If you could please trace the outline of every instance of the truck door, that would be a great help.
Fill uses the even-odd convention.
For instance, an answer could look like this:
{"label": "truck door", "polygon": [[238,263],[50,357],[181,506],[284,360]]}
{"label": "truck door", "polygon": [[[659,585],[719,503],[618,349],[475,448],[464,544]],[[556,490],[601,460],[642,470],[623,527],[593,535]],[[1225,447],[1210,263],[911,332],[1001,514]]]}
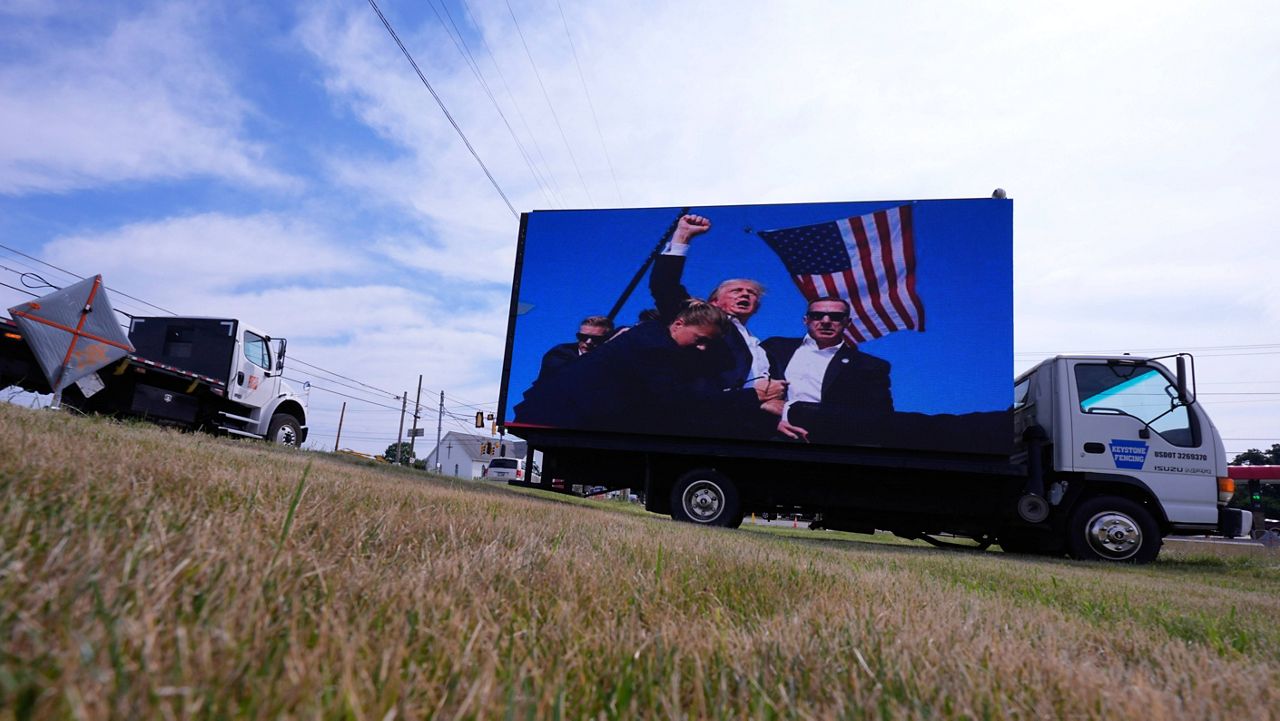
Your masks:
{"label": "truck door", "polygon": [[231,396],[233,400],[254,408],[261,408],[276,395],[274,379],[267,376],[272,368],[271,352],[266,338],[249,330],[244,330],[241,339],[242,352],[237,361],[236,373],[230,380]]}
{"label": "truck door", "polygon": [[1072,454],[1075,470],[1125,475],[1140,479],[1158,496],[1171,522],[1213,524],[1217,523],[1217,492],[1214,451],[1210,447],[1213,434],[1205,431],[1195,408],[1177,403],[1176,383],[1164,369],[1153,364],[1081,360],[1072,362],[1071,384]]}

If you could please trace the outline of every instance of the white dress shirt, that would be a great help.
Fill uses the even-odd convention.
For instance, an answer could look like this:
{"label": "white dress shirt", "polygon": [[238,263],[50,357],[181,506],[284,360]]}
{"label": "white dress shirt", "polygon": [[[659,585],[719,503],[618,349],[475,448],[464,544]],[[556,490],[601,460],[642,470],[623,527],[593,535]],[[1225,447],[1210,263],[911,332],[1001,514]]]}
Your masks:
{"label": "white dress shirt", "polygon": [[789,384],[787,388],[787,400],[784,406],[782,420],[789,422],[788,413],[792,404],[799,401],[808,402],[820,402],[823,382],[828,366],[841,347],[839,343],[821,350],[812,338],[806,334],[785,369],[785,377]]}
{"label": "white dress shirt", "polygon": [[752,357],[751,369],[748,378],[744,383],[743,388],[752,388],[756,380],[768,377],[769,363],[767,354],[760,344],[759,340],[735,317],[730,316],[730,321],[741,335]]}

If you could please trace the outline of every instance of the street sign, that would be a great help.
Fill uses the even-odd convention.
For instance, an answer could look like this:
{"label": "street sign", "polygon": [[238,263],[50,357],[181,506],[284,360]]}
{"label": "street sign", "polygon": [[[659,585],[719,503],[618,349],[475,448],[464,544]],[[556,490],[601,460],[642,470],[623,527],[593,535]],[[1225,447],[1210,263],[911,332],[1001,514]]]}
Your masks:
{"label": "street sign", "polygon": [[413,428],[409,430],[409,437],[423,437],[425,433],[425,428]]}

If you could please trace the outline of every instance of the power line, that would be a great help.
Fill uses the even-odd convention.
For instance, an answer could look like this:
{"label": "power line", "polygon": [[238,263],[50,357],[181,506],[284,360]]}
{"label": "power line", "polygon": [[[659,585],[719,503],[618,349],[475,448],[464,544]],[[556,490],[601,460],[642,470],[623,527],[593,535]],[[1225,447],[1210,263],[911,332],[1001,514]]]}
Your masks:
{"label": "power line", "polygon": [[[20,292],[38,299],[42,296],[30,290],[34,288],[49,288],[55,291],[62,289],[57,286],[53,285],[37,273],[29,271],[21,272],[0,264],[0,269],[16,274],[26,288],[20,288],[0,281],[0,285]],[[113,306],[112,310],[132,320],[135,316]],[[31,285],[27,283],[27,276],[33,276],[40,280],[40,285]],[[126,330],[130,329],[130,325],[121,323],[120,327]]]}
{"label": "power line", "polygon": [[[547,175],[551,182],[553,196],[558,196],[560,206],[564,207],[563,193],[559,188],[559,184],[543,151],[535,133],[531,129],[518,101],[486,40],[482,31],[478,36],[482,47],[493,65],[521,124],[533,143],[534,149],[546,170]],[[472,25],[478,28],[479,26],[467,0],[462,0],[462,6]]]}
{"label": "power line", "polygon": [[[389,437],[394,443],[394,432],[387,434],[383,434],[359,432],[352,432],[344,428],[342,436],[344,439],[349,438],[371,441],[381,441],[386,442]],[[336,429],[318,429],[313,426],[309,426],[308,437],[309,441],[312,437],[329,437],[331,438],[336,436]]]}
{"label": "power line", "polygon": [[18,288],[20,287],[10,285],[6,283],[0,282],[0,286],[3,286],[26,294],[32,297],[39,298],[39,295],[23,288]]}
{"label": "power line", "polygon": [[1267,343],[1263,344],[1242,344],[1177,348],[1173,347],[1165,347],[1089,350],[1080,350],[1068,352],[1060,351],[1053,352],[1035,351],[1015,351],[1014,356],[1033,357],[1050,357],[1058,355],[1081,354],[1115,354],[1128,352],[1146,354],[1170,353],[1175,352],[1248,351],[1254,351],[1266,349],[1275,349],[1280,350],[1280,343]]}
{"label": "power line", "polygon": [[464,143],[468,150],[479,165],[514,217],[518,218],[519,214],[514,208],[507,196],[469,141],[461,128],[450,113],[442,100],[431,85],[395,31],[374,0],[367,0],[424,85],[435,100],[446,117]]}
{"label": "power line", "polygon": [[[19,257],[7,258],[4,259],[15,263],[15,264],[27,269],[28,272],[36,273],[40,270],[37,267],[24,262]],[[22,275],[24,271],[17,270],[6,266],[4,267],[17,275]]]}
{"label": "power line", "polygon": [[[327,388],[311,383],[309,387],[313,390],[318,390],[364,403],[398,411],[401,409],[394,407],[374,401],[347,394]],[[283,376],[286,380],[290,380],[299,383],[310,383],[302,379]]]}
{"label": "power line", "polygon": [[[376,394],[363,390],[359,387],[333,378],[327,378],[318,375],[312,374],[314,378],[326,383],[332,383],[348,390],[363,394],[365,396],[371,396],[379,400],[385,400],[381,394]],[[305,381],[299,380],[299,382],[312,382],[309,380]],[[398,396],[392,398],[398,400]]]}
{"label": "power line", "polygon": [[446,393],[446,398],[454,401],[456,405],[463,407],[473,408],[477,410],[487,410],[487,407],[496,405],[496,401],[481,403],[472,403],[453,395]]}
{"label": "power line", "polygon": [[[546,182],[535,166],[530,155],[508,120],[474,58],[464,36],[454,21],[446,3],[441,2],[445,14],[443,17],[433,0],[429,3],[434,13],[491,102],[516,145],[521,155],[549,206],[557,204],[547,186]],[[447,15],[448,22],[444,21]]]}
{"label": "power line", "polygon": [[1246,404],[1261,403],[1274,404],[1277,402],[1273,399],[1249,399],[1245,400],[1213,400],[1212,405],[1217,406],[1231,404]]}
{"label": "power line", "polygon": [[344,380],[350,381],[364,387],[398,399],[400,394],[396,393],[364,383],[355,379],[301,360],[295,357],[291,359],[296,363],[318,370]]}
{"label": "power line", "polygon": [[506,4],[524,49],[552,116],[579,178],[590,205],[594,207],[595,204],[567,137],[555,109],[527,43],[510,2],[506,0]]}
{"label": "power line", "polygon": [[[0,248],[4,249],[76,278],[82,280],[86,277],[67,270],[25,253],[10,247],[6,245],[0,244]],[[173,311],[142,300],[111,287],[103,285],[107,290],[115,294],[135,301],[160,311],[173,315],[178,315]]]}
{"label": "power line", "polygon": [[467,426],[460,420],[451,416],[447,416],[449,421],[464,433],[468,435],[475,435],[476,428]]}
{"label": "power line", "polygon": [[1197,356],[1201,358],[1232,357],[1258,356],[1267,355],[1280,355],[1280,349],[1273,351],[1246,352],[1236,353],[1203,353]]}
{"label": "power line", "polygon": [[600,143],[605,156],[617,197],[621,204],[622,198],[621,193],[612,161],[601,128],[591,95],[587,85],[580,61],[569,28],[561,2],[556,0],[559,11],[575,64],[591,114]]}

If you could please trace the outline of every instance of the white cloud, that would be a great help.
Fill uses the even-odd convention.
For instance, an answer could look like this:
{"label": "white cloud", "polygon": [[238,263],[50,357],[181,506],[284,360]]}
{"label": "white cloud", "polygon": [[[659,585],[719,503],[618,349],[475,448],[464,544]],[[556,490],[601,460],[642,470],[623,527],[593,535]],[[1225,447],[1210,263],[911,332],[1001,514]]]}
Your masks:
{"label": "white cloud", "polygon": [[0,194],[17,194],[66,191],[128,181],[167,180],[206,177],[270,188],[289,188],[297,183],[264,161],[265,147],[247,138],[241,124],[250,110],[201,39],[202,11],[190,4],[165,4],[156,10],[117,20],[108,33],[74,45],[71,33],[56,33],[32,22],[10,37],[21,44],[24,60],[0,68]]}
{"label": "white cloud", "polygon": [[54,264],[102,274],[108,285],[127,285],[127,292],[181,313],[222,314],[208,304],[230,298],[257,295],[261,290],[292,282],[323,283],[341,274],[356,273],[369,267],[364,256],[343,247],[325,231],[305,220],[269,213],[247,216],[229,216],[217,212],[133,223],[112,230],[57,238],[45,247],[44,256]]}

